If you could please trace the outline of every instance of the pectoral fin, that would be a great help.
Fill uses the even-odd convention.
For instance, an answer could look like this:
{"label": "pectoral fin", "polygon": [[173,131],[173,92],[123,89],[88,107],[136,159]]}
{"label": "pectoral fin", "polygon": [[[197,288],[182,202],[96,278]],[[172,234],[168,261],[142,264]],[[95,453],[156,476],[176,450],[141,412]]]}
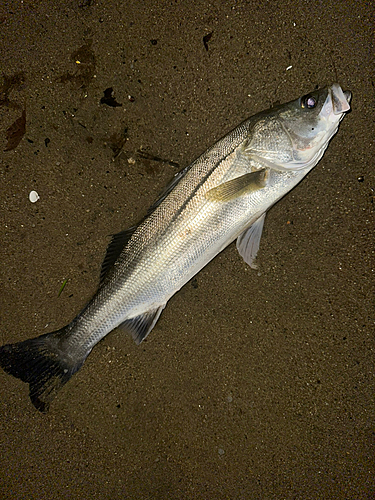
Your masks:
{"label": "pectoral fin", "polygon": [[205,195],[209,201],[224,202],[228,202],[241,196],[256,191],[265,187],[268,175],[268,171],[264,168],[247,174],[246,174],[223,183],[214,188],[210,189]]}
{"label": "pectoral fin", "polygon": [[254,263],[259,247],[266,213],[265,213],[260,217],[246,230],[237,238],[236,246],[240,254],[246,263],[253,269],[257,269],[257,265]]}

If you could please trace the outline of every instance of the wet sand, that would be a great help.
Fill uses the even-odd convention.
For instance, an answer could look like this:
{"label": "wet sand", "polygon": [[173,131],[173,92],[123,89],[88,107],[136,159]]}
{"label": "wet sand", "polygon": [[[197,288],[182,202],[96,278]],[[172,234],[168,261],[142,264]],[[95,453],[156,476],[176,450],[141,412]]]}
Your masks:
{"label": "wet sand", "polygon": [[[270,2],[143,2],[110,2],[8,2],[0,8],[2,93],[0,111],[1,151],[0,162],[1,245],[0,344],[20,341],[61,327],[70,321],[94,293],[109,236],[139,221],[170,179],[229,130],[254,113],[336,81],[353,93],[352,112],[344,119],[321,162],[301,184],[271,210],[267,218],[258,259],[259,271],[248,269],[232,244],[171,299],[149,338],[139,347],[117,329],[95,348],[82,369],[59,394],[48,415],[39,414],[29,402],[27,385],[0,371],[0,497],[5,499],[357,499],[375,498],[374,461],[374,93],[373,6],[368,2],[287,2],[279,10]],[[25,135],[20,120],[8,144],[6,131],[26,110]],[[33,189],[41,196],[35,204],[27,198]]]}

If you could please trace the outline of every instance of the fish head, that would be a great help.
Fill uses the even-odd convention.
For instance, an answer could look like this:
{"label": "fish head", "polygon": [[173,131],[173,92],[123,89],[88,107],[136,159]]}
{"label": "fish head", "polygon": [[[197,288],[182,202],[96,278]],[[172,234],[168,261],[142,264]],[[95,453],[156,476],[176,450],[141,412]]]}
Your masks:
{"label": "fish head", "polygon": [[337,131],[339,123],[350,108],[351,94],[348,90],[344,92],[337,83],[331,86],[320,89],[305,95],[296,100],[270,110],[267,114],[261,113],[259,119],[252,128],[251,140],[246,147],[247,152],[254,155],[277,168],[289,170],[297,170],[314,167],[323,154],[331,138]]}

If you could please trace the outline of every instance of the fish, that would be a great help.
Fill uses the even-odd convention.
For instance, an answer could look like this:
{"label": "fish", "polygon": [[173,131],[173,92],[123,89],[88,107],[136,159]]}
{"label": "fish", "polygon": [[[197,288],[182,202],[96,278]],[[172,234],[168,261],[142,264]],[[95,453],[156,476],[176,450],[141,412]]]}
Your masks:
{"label": "fish", "polygon": [[226,247],[235,240],[239,254],[250,267],[256,268],[256,258],[266,215],[269,209],[300,182],[319,162],[345,114],[350,110],[351,92],[342,90],[338,83],[307,93],[295,100],[253,115],[231,131],[180,172],[174,178],[140,223],[113,236],[107,250],[101,270],[99,287],[91,300],[69,324],[58,330],[25,341],[0,346],[0,365],[5,372],[29,384],[29,396],[36,409],[45,414],[57,393],[82,366],[95,345],[116,327],[129,333],[137,344],[141,343],[153,329],[169,299]]}

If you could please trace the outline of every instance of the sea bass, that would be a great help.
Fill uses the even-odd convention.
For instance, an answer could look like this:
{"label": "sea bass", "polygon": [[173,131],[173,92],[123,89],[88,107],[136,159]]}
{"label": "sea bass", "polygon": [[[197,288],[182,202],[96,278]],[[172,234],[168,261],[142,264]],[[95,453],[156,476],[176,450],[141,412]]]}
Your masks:
{"label": "sea bass", "polygon": [[176,176],[140,224],[113,236],[103,263],[99,288],[93,298],[71,323],[61,329],[20,343],[5,345],[0,348],[0,365],[8,373],[29,384],[30,398],[35,407],[42,412],[46,412],[55,395],[82,365],[94,346],[117,326],[131,334],[137,344],[141,343],[151,331],[170,298],[221,251],[237,238],[237,250],[248,265],[254,267],[266,213],[275,203],[301,181],[321,158],[344,115],[350,108],[351,92],[342,90],[338,83],[328,87],[314,91],[298,99],[252,116],[216,143]]}

